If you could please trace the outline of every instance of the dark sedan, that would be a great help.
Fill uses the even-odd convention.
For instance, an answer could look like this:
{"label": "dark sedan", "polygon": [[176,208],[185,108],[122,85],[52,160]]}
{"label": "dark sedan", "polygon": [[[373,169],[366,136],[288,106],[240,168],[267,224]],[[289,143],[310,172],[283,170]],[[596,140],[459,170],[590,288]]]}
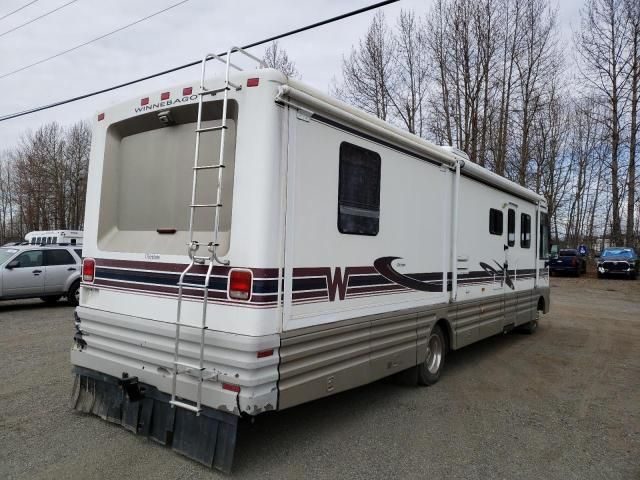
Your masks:
{"label": "dark sedan", "polygon": [[597,274],[599,278],[609,275],[624,275],[633,279],[637,278],[639,267],[639,261],[637,252],[633,248],[625,247],[612,247],[604,249],[597,261]]}

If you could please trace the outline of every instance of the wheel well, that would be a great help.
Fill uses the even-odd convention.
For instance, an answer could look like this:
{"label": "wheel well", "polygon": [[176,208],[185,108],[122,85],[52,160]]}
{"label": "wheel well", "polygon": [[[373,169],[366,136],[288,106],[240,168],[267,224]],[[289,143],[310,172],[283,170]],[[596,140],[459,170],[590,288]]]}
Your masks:
{"label": "wheel well", "polygon": [[540,311],[545,311],[545,301],[543,296],[540,296],[537,305],[537,310]]}
{"label": "wheel well", "polygon": [[445,340],[446,346],[448,351],[452,349],[452,341],[453,337],[451,327],[447,319],[442,318],[437,321],[435,325],[440,327],[443,332],[445,336]]}

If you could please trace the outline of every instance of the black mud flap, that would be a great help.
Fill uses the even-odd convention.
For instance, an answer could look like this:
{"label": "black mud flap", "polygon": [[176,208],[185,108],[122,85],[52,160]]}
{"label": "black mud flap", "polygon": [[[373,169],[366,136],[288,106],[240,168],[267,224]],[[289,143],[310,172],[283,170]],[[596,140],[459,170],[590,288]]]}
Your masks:
{"label": "black mud flap", "polygon": [[71,400],[71,406],[77,411],[94,414],[105,420],[122,425],[126,429],[164,445],[171,446],[173,450],[205,465],[227,473],[231,471],[236,441],[238,417],[229,413],[205,407],[198,417],[190,411],[179,408],[171,408],[169,395],[159,391],[154,387],[137,382],[137,378],[118,378],[80,367],[73,367],[75,377]]}

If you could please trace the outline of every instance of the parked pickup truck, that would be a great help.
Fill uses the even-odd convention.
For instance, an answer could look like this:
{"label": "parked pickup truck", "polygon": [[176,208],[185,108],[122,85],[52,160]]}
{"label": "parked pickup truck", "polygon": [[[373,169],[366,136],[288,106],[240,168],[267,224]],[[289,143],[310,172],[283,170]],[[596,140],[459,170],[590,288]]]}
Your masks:
{"label": "parked pickup truck", "polygon": [[550,274],[565,273],[571,274],[578,276],[582,273],[586,273],[586,260],[584,256],[580,255],[576,249],[560,249],[557,255],[552,256],[549,263]]}

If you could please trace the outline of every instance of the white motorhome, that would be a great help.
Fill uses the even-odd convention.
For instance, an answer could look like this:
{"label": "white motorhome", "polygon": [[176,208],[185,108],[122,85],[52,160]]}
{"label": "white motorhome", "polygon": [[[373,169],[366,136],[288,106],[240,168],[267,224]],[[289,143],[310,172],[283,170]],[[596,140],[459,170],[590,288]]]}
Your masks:
{"label": "white motorhome", "polygon": [[47,230],[45,231],[34,231],[30,232],[25,235],[25,241],[31,244],[55,244],[66,243],[74,245],[81,245],[83,242],[83,231],[69,230]]}
{"label": "white motorhome", "polygon": [[94,123],[86,208],[83,278],[71,359],[76,377],[73,399],[77,410],[93,413],[162,443],[202,463],[227,471],[231,468],[238,418],[288,408],[407,370],[422,385],[439,379],[447,352],[516,327],[534,331],[540,313],[549,309],[547,208],[541,196],[469,162],[463,153],[424,141],[271,69],[228,72],[226,77],[181,85],[137,98],[101,112]]}

